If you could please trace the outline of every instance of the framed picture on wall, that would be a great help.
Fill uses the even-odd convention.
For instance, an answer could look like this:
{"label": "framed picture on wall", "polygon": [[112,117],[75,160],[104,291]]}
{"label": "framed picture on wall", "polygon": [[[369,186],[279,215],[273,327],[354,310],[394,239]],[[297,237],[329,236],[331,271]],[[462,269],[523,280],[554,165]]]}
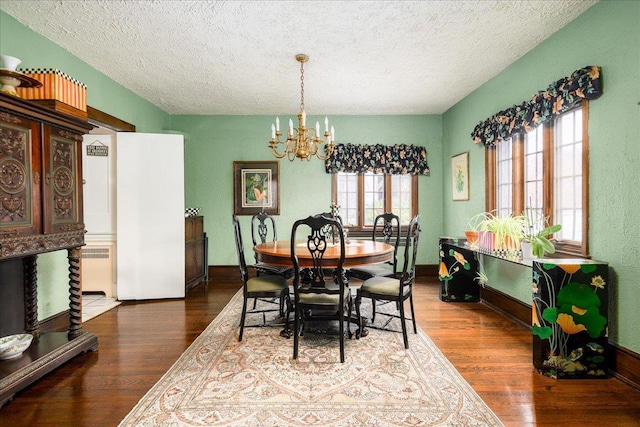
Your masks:
{"label": "framed picture on wall", "polygon": [[233,161],[234,181],[234,214],[239,215],[253,215],[262,211],[272,215],[279,215],[279,207],[280,203],[279,190],[279,161]]}
{"label": "framed picture on wall", "polygon": [[454,201],[461,200],[469,200],[469,152],[465,152],[452,157],[451,163],[452,169],[452,197]]}

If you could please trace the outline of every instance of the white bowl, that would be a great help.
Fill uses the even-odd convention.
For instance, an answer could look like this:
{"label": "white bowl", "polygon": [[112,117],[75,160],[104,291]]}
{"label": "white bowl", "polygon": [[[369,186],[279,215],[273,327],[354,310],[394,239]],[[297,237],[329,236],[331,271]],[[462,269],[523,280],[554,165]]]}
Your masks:
{"label": "white bowl", "polygon": [[33,335],[29,334],[18,334],[0,338],[0,360],[4,360],[16,358],[21,356],[24,351],[29,347],[33,339]]}
{"label": "white bowl", "polygon": [[17,66],[22,62],[21,60],[15,57],[7,55],[0,55],[1,66],[0,68],[4,68],[9,70],[12,71],[16,71]]}

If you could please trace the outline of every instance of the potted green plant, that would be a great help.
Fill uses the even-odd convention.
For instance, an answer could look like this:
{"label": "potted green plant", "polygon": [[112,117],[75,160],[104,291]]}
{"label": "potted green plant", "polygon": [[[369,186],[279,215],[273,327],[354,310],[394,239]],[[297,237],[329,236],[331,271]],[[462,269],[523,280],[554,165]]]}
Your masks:
{"label": "potted green plant", "polygon": [[[537,258],[542,258],[547,253],[551,254],[555,253],[555,247],[549,237],[561,230],[561,224],[548,225],[548,218],[543,215],[538,211],[530,207],[527,207],[525,217],[527,221],[522,241],[531,243],[531,254]],[[525,256],[524,249],[523,251],[523,259]]]}
{"label": "potted green plant", "polygon": [[489,213],[485,212],[480,212],[472,217],[468,222],[467,228],[464,232],[469,246],[477,248],[478,242],[479,234],[483,225],[487,219]]}
{"label": "potted green plant", "polygon": [[[474,231],[478,233],[478,241],[477,245],[481,252],[493,253],[497,251],[501,251],[503,255],[509,256],[511,252],[516,252],[520,247],[520,243],[524,236],[524,231],[527,224],[527,219],[521,215],[516,216],[496,214],[492,212],[482,212],[472,217],[468,224],[470,231]],[[464,234],[469,234],[466,230]]]}

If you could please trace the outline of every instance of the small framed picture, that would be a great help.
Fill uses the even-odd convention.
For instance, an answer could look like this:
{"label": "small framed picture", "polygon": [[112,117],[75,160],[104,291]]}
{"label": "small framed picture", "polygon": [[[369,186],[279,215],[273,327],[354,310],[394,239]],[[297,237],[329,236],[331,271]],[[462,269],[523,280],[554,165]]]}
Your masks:
{"label": "small framed picture", "polygon": [[451,163],[452,169],[452,197],[454,201],[469,200],[469,152],[465,152],[452,157]]}
{"label": "small framed picture", "polygon": [[233,161],[234,179],[234,214],[239,215],[253,215],[263,211],[272,215],[279,215],[279,206],[280,202],[279,191],[279,161]]}

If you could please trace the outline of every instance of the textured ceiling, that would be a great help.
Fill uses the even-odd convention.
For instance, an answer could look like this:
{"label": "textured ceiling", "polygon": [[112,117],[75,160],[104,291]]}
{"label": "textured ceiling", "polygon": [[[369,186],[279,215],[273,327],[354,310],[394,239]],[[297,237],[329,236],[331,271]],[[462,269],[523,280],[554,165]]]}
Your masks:
{"label": "textured ceiling", "polygon": [[[296,112],[300,102],[300,71],[294,55],[305,52],[310,58],[305,67],[305,103],[308,114],[437,114],[443,112],[515,61],[594,4],[595,0],[498,1],[486,0],[460,1],[184,1],[151,0],[25,1],[0,0],[0,8],[23,24],[53,41],[109,77],[171,114],[278,114]],[[28,64],[47,68],[56,64]]]}

